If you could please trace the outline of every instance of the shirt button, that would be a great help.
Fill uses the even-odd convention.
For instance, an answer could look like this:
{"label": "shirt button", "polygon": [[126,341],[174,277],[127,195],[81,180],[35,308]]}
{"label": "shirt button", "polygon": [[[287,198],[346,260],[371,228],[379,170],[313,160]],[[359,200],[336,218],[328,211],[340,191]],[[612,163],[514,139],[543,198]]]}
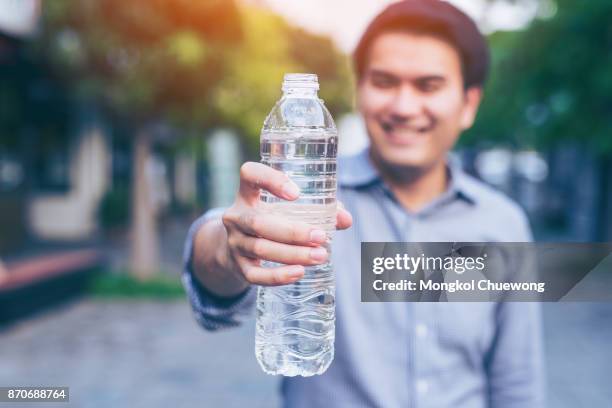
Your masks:
{"label": "shirt button", "polygon": [[428,333],[428,329],[427,326],[421,323],[420,323],[416,325],[416,333],[417,337],[422,338],[426,337]]}
{"label": "shirt button", "polygon": [[429,383],[425,380],[417,380],[416,385],[416,389],[419,394],[423,394],[427,392],[429,388]]}

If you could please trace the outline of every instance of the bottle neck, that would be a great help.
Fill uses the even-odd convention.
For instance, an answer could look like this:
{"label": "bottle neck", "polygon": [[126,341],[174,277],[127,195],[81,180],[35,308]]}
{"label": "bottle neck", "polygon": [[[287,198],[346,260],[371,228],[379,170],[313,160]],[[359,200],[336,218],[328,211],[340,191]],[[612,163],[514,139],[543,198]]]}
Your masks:
{"label": "bottle neck", "polygon": [[291,87],[292,88],[287,88],[283,90],[283,97],[292,97],[313,98],[318,98],[318,93],[317,89],[313,88]]}

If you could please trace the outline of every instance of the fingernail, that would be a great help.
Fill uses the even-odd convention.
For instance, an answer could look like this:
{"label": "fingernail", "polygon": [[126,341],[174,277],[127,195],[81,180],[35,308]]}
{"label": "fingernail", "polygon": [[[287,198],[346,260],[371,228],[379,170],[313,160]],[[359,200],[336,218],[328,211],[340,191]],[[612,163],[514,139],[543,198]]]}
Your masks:
{"label": "fingernail", "polygon": [[295,266],[288,270],[287,274],[290,279],[301,277],[303,274],[303,267],[301,266]]}
{"label": "fingernail", "polygon": [[314,248],[310,250],[310,258],[315,261],[325,261],[327,258],[327,252],[325,248],[319,247],[318,248]]}
{"label": "fingernail", "polygon": [[299,196],[300,192],[300,191],[297,185],[291,181],[288,181],[283,184],[282,189],[284,195],[288,198],[295,198]]}
{"label": "fingernail", "polygon": [[310,236],[310,241],[314,243],[320,243],[322,244],[326,242],[327,236],[325,232],[326,231],[316,229],[311,231]]}

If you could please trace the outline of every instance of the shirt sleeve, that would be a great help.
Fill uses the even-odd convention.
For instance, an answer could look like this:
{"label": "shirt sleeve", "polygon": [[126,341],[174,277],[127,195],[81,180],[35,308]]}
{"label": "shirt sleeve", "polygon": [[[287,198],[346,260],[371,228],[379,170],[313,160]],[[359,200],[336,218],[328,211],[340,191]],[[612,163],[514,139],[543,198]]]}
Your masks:
{"label": "shirt sleeve", "polygon": [[505,302],[499,304],[497,312],[497,330],[494,344],[488,357],[485,361],[485,365],[488,372],[489,384],[490,407],[498,408],[537,408],[545,406],[545,383],[542,344],[542,334],[541,309],[539,303],[519,302]]}
{"label": "shirt sleeve", "polygon": [[208,221],[220,218],[224,209],[216,208],[207,212],[193,223],[189,230],[184,248],[182,281],[196,320],[204,329],[211,331],[237,326],[248,317],[255,303],[256,292],[255,288],[251,286],[244,292],[232,298],[220,298],[212,294],[203,287],[194,276],[192,268],[193,254],[193,246],[195,235],[201,226]]}
{"label": "shirt sleeve", "polygon": [[[545,377],[542,332],[541,304],[534,302],[502,302],[497,304],[496,315],[496,332],[492,347],[485,361],[485,366],[488,375],[490,407],[497,408],[539,408],[545,406]],[[527,216],[521,209],[515,212],[516,219],[514,236],[512,240],[516,242],[533,242],[533,237]],[[526,258],[527,263],[532,262]]]}

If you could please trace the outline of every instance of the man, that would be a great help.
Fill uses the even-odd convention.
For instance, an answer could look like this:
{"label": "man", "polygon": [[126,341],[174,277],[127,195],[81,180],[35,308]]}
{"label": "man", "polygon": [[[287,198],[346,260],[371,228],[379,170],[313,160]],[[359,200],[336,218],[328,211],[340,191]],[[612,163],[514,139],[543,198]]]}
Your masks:
{"label": "man", "polygon": [[[338,230],[331,249],[336,276],[336,328],[335,359],[323,376],[282,378],[285,407],[534,407],[542,405],[542,372],[539,311],[534,303],[360,303],[359,253],[361,241],[391,242],[396,241],[530,241],[531,235],[524,213],[508,199],[465,174],[446,157],[462,131],[471,127],[477,112],[488,67],[487,45],[471,19],[449,4],[438,0],[407,0],[390,6],[367,27],[354,55],[357,78],[358,108],[365,121],[371,144],[368,150],[339,162],[338,195],[348,211],[339,208],[337,218]],[[306,225],[258,213],[256,205],[260,187],[284,199],[295,200],[300,192],[284,175],[258,163],[246,163],[241,170],[240,189],[234,204],[224,212],[216,211],[207,214],[193,225],[187,241],[184,281],[198,321],[209,330],[236,325],[254,305],[254,285],[281,285],[301,279],[304,266],[323,262],[328,255],[320,246],[324,234]],[[260,268],[261,258],[288,264],[275,269]]]}

